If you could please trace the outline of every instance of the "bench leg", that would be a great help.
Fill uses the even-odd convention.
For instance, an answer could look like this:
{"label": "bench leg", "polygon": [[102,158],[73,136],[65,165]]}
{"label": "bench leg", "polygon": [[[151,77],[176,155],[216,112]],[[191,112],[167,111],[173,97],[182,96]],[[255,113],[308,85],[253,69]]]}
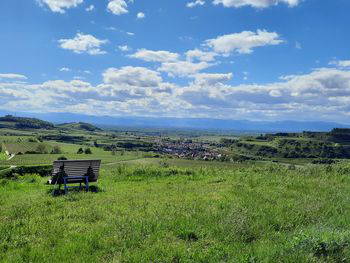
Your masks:
{"label": "bench leg", "polygon": [[66,195],[68,193],[67,182],[66,183],[66,178],[64,178],[64,190]]}
{"label": "bench leg", "polygon": [[86,175],[85,179],[86,181],[85,185],[86,183],[86,192],[88,192],[89,188],[89,179]]}

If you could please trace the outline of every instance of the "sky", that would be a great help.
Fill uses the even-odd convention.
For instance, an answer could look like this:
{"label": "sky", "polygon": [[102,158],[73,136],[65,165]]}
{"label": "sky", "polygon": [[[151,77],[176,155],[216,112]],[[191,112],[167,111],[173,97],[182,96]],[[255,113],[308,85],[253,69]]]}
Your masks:
{"label": "sky", "polygon": [[350,33],[349,0],[142,0],[0,0],[0,110],[19,112],[44,113],[58,112],[105,116],[130,116],[264,120],[269,121],[289,120],[312,121],[334,121],[350,125]]}

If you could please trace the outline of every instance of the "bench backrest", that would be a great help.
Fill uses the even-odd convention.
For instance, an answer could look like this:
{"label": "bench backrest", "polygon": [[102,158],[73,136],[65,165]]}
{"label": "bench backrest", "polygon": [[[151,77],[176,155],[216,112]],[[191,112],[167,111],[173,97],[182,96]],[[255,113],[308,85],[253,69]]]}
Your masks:
{"label": "bench backrest", "polygon": [[74,176],[83,176],[87,173],[88,167],[89,169],[90,165],[94,173],[94,178],[89,178],[90,183],[91,182],[96,182],[98,178],[99,174],[99,170],[101,162],[101,160],[57,160],[59,161],[54,161],[53,166],[53,176],[57,174],[62,166],[64,166],[64,170],[68,177],[68,178]]}

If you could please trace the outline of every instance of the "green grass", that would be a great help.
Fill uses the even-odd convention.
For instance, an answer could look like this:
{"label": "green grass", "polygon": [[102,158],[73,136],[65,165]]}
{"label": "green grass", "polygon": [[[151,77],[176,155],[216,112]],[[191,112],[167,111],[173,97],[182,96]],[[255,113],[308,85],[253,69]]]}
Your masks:
{"label": "green grass", "polygon": [[5,170],[9,168],[11,166],[0,166],[0,171],[3,170]]}
{"label": "green grass", "polygon": [[0,152],[0,161],[4,161],[7,160],[8,157],[7,156],[5,153]]}
{"label": "green grass", "polygon": [[[227,166],[210,166],[203,162],[192,166],[185,161],[167,160],[177,166],[166,167],[157,160],[141,159],[130,164],[103,166],[98,186],[102,190],[97,193],[71,192],[68,196],[52,197],[49,193],[51,187],[43,184],[46,179],[29,175],[16,180],[0,180],[0,260],[6,262],[67,262],[73,260],[77,262],[348,262],[350,258],[350,189],[349,164],[330,166],[309,166],[293,170],[281,165],[270,164],[266,165],[243,164]],[[143,166],[142,161],[155,164]]]}

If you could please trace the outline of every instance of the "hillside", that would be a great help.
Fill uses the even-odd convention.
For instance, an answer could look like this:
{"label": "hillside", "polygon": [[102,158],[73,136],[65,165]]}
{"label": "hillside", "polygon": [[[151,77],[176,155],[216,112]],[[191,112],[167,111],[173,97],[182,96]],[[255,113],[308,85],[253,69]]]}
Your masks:
{"label": "hillside", "polygon": [[222,139],[221,143],[232,151],[237,153],[260,158],[285,158],[290,159],[319,158],[342,159],[346,159],[350,158],[350,149],[349,145],[350,139],[350,129],[344,129],[336,128],[328,132],[313,132],[293,133],[284,133],[268,134],[257,136],[244,136],[238,139],[231,140],[227,139]]}
{"label": "hillside", "polygon": [[96,193],[70,192],[67,196],[53,197],[49,193],[53,187],[44,185],[47,179],[29,175],[15,179],[0,179],[0,199],[2,203],[0,217],[0,257],[3,262],[67,262],[67,250],[71,259],[76,257],[78,262],[347,262],[350,257],[350,233],[349,228],[350,206],[348,202],[350,179],[347,173],[349,165],[306,167],[302,169],[290,169],[283,165],[236,164],[227,167],[209,162],[198,163],[199,168],[193,167],[197,162],[188,162],[189,167],[156,165],[144,165],[140,162],[104,165],[96,188],[101,190]]}
{"label": "hillside", "polygon": [[55,127],[52,123],[35,118],[20,117],[16,117],[11,115],[7,115],[3,117],[0,117],[0,128],[29,129],[52,129]]}
{"label": "hillside", "polygon": [[57,125],[58,128],[64,129],[68,129],[89,131],[101,131],[103,130],[91,124],[82,122],[73,122],[71,123],[65,123]]}

